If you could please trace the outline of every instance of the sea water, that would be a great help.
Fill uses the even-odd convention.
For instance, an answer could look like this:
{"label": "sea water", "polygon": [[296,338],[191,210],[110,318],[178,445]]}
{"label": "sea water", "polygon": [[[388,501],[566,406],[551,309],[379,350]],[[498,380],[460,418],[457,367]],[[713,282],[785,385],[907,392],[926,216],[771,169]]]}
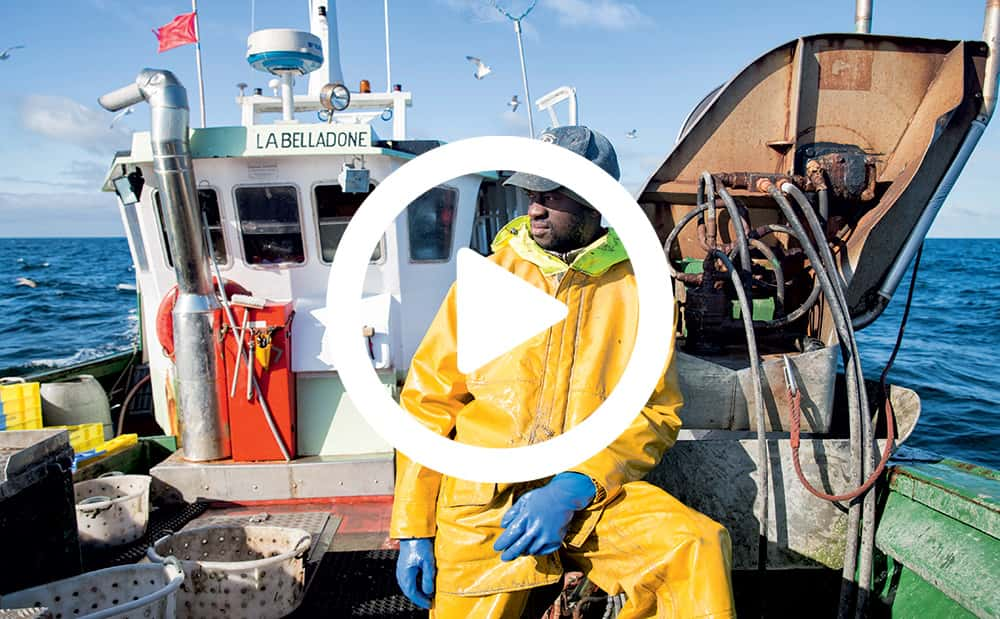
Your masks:
{"label": "sea water", "polygon": [[[923,402],[920,422],[906,444],[947,456],[1000,469],[1000,372],[996,371],[1000,340],[1000,239],[967,240],[931,239],[926,242],[902,347],[888,381],[915,389]],[[117,352],[132,350],[137,342],[138,319],[134,272],[125,238],[37,239],[0,239],[0,374],[22,374],[81,362]],[[910,280],[907,275],[890,305],[877,322],[857,335],[868,379],[877,379],[894,345]],[[17,284],[20,277],[34,282],[35,287]]]}

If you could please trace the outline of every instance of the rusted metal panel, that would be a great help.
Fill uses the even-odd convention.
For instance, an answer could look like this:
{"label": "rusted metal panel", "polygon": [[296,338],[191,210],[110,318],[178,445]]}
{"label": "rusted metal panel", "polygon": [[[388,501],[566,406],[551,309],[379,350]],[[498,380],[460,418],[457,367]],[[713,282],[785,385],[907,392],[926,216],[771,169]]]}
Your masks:
{"label": "rusted metal panel", "polygon": [[[805,146],[828,142],[857,148],[868,157],[862,192],[837,205],[837,226],[841,228],[838,257],[843,276],[849,284],[848,300],[855,315],[865,312],[874,293],[958,149],[978,103],[985,51],[982,43],[843,34],[806,37],[778,47],[749,65],[729,82],[698,117],[645,186],[640,198],[672,211],[694,203],[697,176],[705,169],[717,174],[744,172],[802,175],[804,162],[796,153]],[[768,211],[768,195],[741,189],[739,197],[751,208]],[[682,255],[703,257],[704,249],[680,236]],[[827,321],[818,336],[825,341],[831,329]]]}
{"label": "rusted metal panel", "polygon": [[843,50],[834,50],[818,55],[819,73],[819,89],[824,90],[852,90],[867,91],[871,89],[872,83],[872,66],[875,52],[869,51],[856,52]]}

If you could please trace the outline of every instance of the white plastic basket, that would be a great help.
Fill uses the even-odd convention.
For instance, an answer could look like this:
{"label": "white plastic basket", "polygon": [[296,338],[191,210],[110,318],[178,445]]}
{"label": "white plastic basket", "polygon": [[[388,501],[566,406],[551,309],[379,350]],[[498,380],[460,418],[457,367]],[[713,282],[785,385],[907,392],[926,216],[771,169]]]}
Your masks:
{"label": "white plastic basket", "polygon": [[81,547],[90,548],[107,548],[129,543],[142,537],[148,525],[150,476],[115,474],[74,484],[78,530]]}
{"label": "white plastic basket", "polygon": [[311,545],[311,535],[303,529],[284,527],[225,524],[187,530],[160,538],[146,553],[152,561],[162,562],[167,554],[176,556],[181,562],[187,578],[178,595],[178,617],[233,619],[278,619],[291,613],[302,601],[305,581],[303,557]]}
{"label": "white plastic basket", "polygon": [[167,557],[162,563],[126,565],[103,569],[9,594],[0,596],[0,608],[7,609],[47,607],[54,619],[105,619],[109,618],[136,619],[174,619],[176,606],[176,594],[184,579],[184,572],[175,557]]}

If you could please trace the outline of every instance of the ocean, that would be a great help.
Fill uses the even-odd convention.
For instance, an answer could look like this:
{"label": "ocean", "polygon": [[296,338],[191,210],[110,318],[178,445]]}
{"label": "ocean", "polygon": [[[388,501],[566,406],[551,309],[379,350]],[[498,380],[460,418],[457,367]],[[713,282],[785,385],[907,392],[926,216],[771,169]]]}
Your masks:
{"label": "ocean", "polygon": [[[1000,239],[928,239],[925,247],[902,349],[889,376],[889,381],[916,390],[922,399],[922,417],[906,445],[1000,470],[1000,374],[994,370],[993,353],[1000,351],[1000,276],[993,270],[1000,262]],[[0,375],[19,374],[73,364],[133,348],[137,340],[138,321],[134,274],[125,238],[36,239],[0,239],[0,315],[8,317],[0,332]],[[877,322],[857,335],[867,377],[877,379],[894,345],[909,283],[908,274],[889,307]],[[36,288],[17,284],[20,277],[36,282]]]}

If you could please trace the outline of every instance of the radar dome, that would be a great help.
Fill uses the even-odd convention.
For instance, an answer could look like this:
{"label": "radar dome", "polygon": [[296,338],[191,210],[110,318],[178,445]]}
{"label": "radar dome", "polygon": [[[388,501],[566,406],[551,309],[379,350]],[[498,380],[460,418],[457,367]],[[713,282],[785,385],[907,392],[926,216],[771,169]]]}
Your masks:
{"label": "radar dome", "polygon": [[282,72],[296,72],[303,75],[318,69],[323,63],[323,54],[321,40],[311,33],[289,29],[267,29],[254,32],[248,38],[247,61],[254,69],[274,74]]}

